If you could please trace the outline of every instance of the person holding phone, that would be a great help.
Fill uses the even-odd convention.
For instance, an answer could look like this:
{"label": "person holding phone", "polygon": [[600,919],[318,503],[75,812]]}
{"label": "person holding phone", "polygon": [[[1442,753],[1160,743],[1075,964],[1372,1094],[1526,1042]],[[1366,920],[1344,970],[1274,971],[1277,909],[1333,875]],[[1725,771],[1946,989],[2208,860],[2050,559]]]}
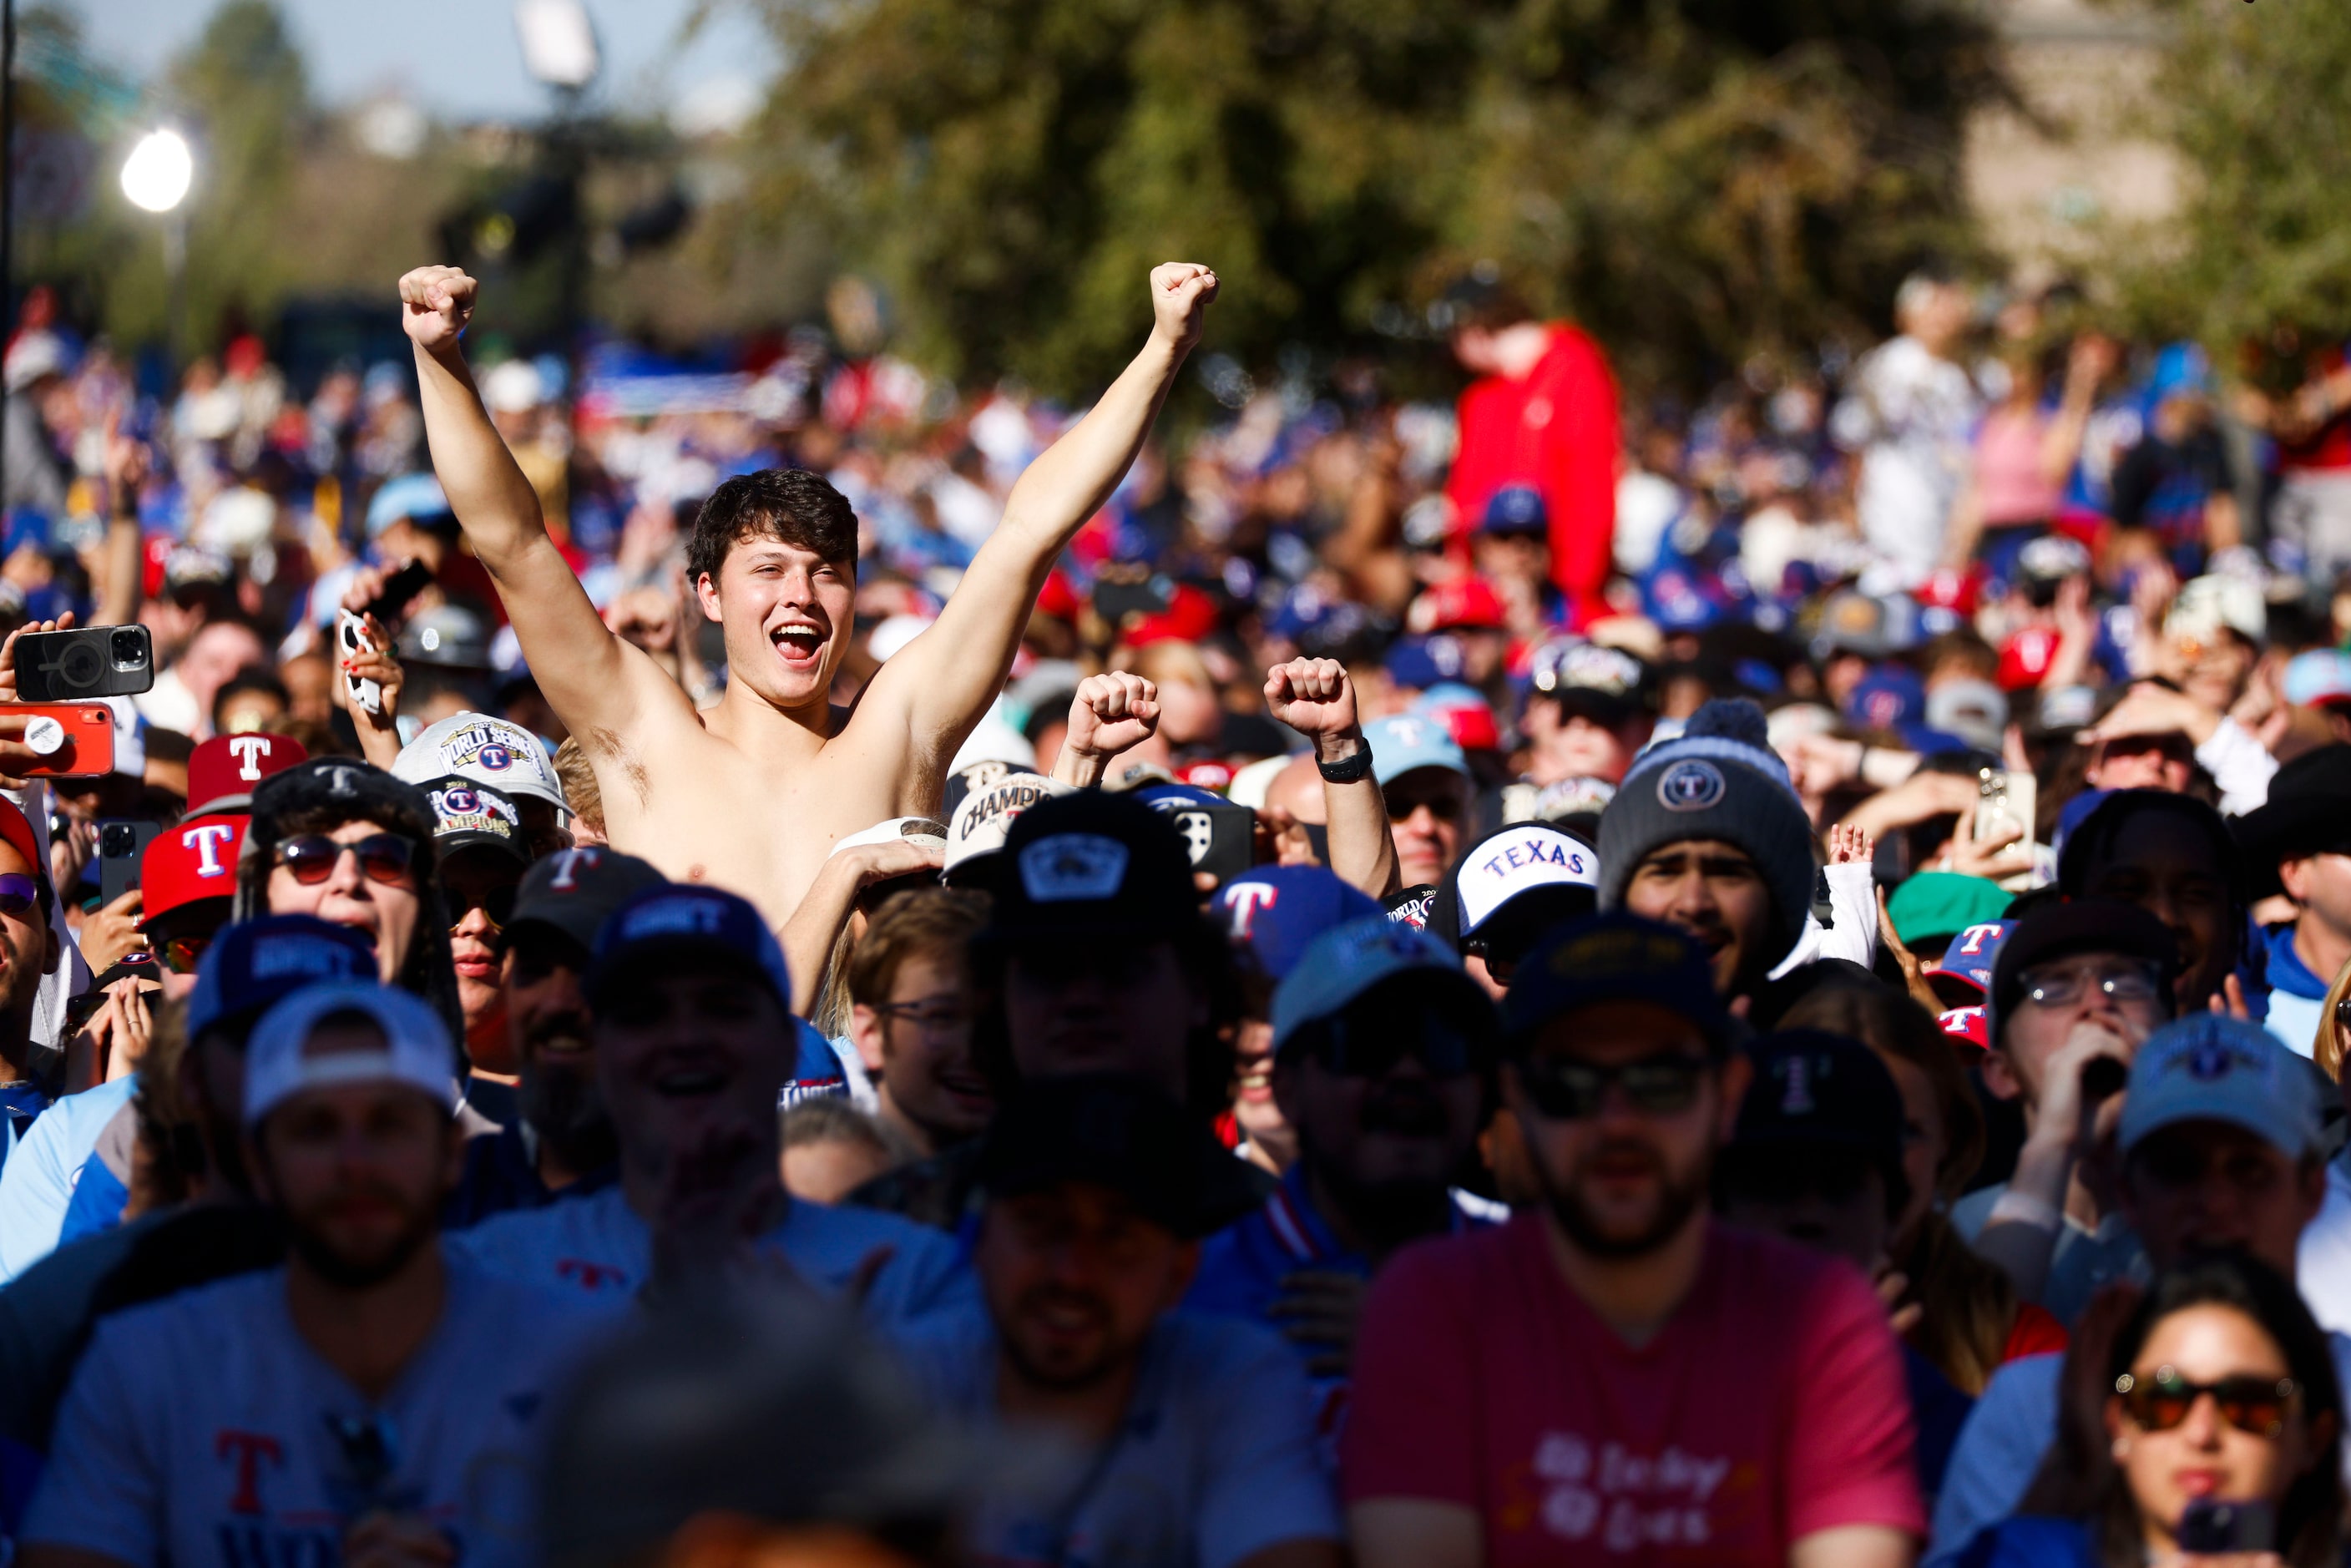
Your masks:
{"label": "person holding phone", "polygon": [[2327,1341],[2291,1282],[2249,1255],[2223,1253],[2187,1261],[2156,1280],[2116,1340],[2106,1364],[2096,1426],[2106,1441],[2063,1447],[2019,1514],[1980,1533],[1957,1560],[1961,1568],[2123,1567],[2199,1560],[2259,1568],[2332,1568],[2342,1562],[2345,1490],[2337,1458],[2342,1428],[2341,1396]]}

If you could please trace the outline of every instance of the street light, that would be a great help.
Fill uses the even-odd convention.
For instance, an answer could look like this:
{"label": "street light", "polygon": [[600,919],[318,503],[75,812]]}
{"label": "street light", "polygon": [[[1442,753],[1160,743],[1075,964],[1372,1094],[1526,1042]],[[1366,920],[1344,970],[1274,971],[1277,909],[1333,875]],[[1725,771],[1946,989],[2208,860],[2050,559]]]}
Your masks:
{"label": "street light", "polygon": [[193,157],[189,144],[180,133],[169,128],[159,128],[140,138],[126,159],[120,174],[122,192],[132,204],[150,213],[165,214],[178,207],[188,193],[193,175]]}
{"label": "street light", "polygon": [[126,198],[140,209],[163,216],[164,258],[168,280],[167,338],[175,360],[183,336],[184,308],[183,278],[186,244],[186,217],[182,206],[193,183],[193,153],[185,138],[173,129],[160,126],[140,138],[123,162],[120,182]]}
{"label": "street light", "polygon": [[542,83],[570,93],[583,92],[597,77],[601,64],[594,26],[580,0],[516,0],[515,19],[528,72]]}

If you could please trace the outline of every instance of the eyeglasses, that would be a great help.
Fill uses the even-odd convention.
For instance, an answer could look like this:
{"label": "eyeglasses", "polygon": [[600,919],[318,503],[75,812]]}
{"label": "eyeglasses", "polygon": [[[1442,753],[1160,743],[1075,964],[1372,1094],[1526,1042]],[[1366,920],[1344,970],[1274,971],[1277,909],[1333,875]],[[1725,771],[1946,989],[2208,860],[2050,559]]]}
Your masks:
{"label": "eyeglasses", "polygon": [[1416,1058],[1431,1077],[1448,1078],[1468,1074],[1479,1066],[1480,1053],[1477,1043],[1452,1020],[1433,1010],[1423,1009],[1382,1017],[1375,1024],[1346,1014],[1326,1019],[1316,1030],[1308,1051],[1328,1071],[1344,1076],[1374,1079],[1385,1076],[1408,1057]]}
{"label": "eyeglasses", "polygon": [[974,1009],[966,1003],[924,999],[906,1003],[877,1004],[871,1009],[879,1016],[904,1021],[921,1033],[941,1035],[968,1025],[974,1018]]}
{"label": "eyeglasses", "polygon": [[2038,1006],[2054,1008],[2071,1004],[2083,996],[2085,986],[2093,986],[2116,1003],[2140,1003],[2153,1000],[2158,994],[2158,979],[2151,968],[2135,966],[2094,975],[2081,967],[2042,973],[2037,980],[2029,973],[2025,977],[2024,998]]}
{"label": "eyeglasses", "polygon": [[275,863],[288,870],[299,884],[317,885],[329,880],[347,852],[357,856],[363,875],[370,881],[388,885],[411,885],[414,846],[409,840],[383,832],[345,844],[320,834],[304,835],[282,841],[276,849]]}
{"label": "eyeglasses", "polygon": [[2116,1379],[2115,1386],[2134,1423],[2149,1431],[2170,1431],[2183,1423],[2202,1396],[2211,1396],[2221,1416],[2236,1429],[2262,1437],[2278,1437],[2298,1389],[2292,1378],[2273,1379],[2256,1375],[2233,1375],[2205,1385],[2189,1381],[2169,1365],[2163,1365],[2144,1381],[2126,1372]]}
{"label": "eyeglasses", "polygon": [[17,873],[0,873],[0,915],[19,918],[34,908],[37,902],[39,886],[33,877]]}
{"label": "eyeglasses", "polygon": [[170,938],[155,950],[157,955],[165,967],[176,974],[190,975],[196,973],[204,955],[211,945],[213,938],[207,935]]}
{"label": "eyeglasses", "polygon": [[1702,1057],[1669,1054],[1612,1067],[1601,1067],[1566,1058],[1546,1055],[1520,1058],[1517,1064],[1520,1081],[1538,1111],[1550,1119],[1583,1120],[1600,1113],[1611,1086],[1620,1087],[1632,1108],[1642,1114],[1662,1116],[1684,1113],[1693,1106],[1714,1065]]}

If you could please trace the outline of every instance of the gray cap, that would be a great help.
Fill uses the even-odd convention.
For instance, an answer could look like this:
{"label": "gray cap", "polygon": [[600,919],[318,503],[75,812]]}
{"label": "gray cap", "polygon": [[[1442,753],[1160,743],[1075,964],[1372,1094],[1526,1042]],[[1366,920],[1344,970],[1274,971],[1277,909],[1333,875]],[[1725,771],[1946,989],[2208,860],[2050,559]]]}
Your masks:
{"label": "gray cap", "polygon": [[889,1354],[868,1337],[850,1312],[805,1290],[778,1286],[675,1302],[643,1318],[587,1361],[552,1416],[541,1500],[542,1551],[551,1568],[583,1568],[641,1559],[697,1514],[721,1511],[778,1524],[828,1523],[868,1530],[948,1525],[1001,1469],[970,1436],[935,1408]]}

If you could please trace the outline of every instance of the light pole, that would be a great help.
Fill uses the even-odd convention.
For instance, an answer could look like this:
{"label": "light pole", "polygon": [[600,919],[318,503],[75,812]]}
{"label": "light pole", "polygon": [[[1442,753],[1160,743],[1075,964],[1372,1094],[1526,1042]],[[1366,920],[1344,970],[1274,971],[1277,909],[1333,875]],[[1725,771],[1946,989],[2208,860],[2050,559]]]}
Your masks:
{"label": "light pole", "polygon": [[186,217],[183,204],[193,179],[193,156],[188,141],[174,129],[159,126],[140,138],[126,158],[120,172],[120,184],[126,198],[140,209],[163,216],[162,235],[168,283],[167,326],[168,347],[175,367],[183,332],[183,279],[186,243]]}

